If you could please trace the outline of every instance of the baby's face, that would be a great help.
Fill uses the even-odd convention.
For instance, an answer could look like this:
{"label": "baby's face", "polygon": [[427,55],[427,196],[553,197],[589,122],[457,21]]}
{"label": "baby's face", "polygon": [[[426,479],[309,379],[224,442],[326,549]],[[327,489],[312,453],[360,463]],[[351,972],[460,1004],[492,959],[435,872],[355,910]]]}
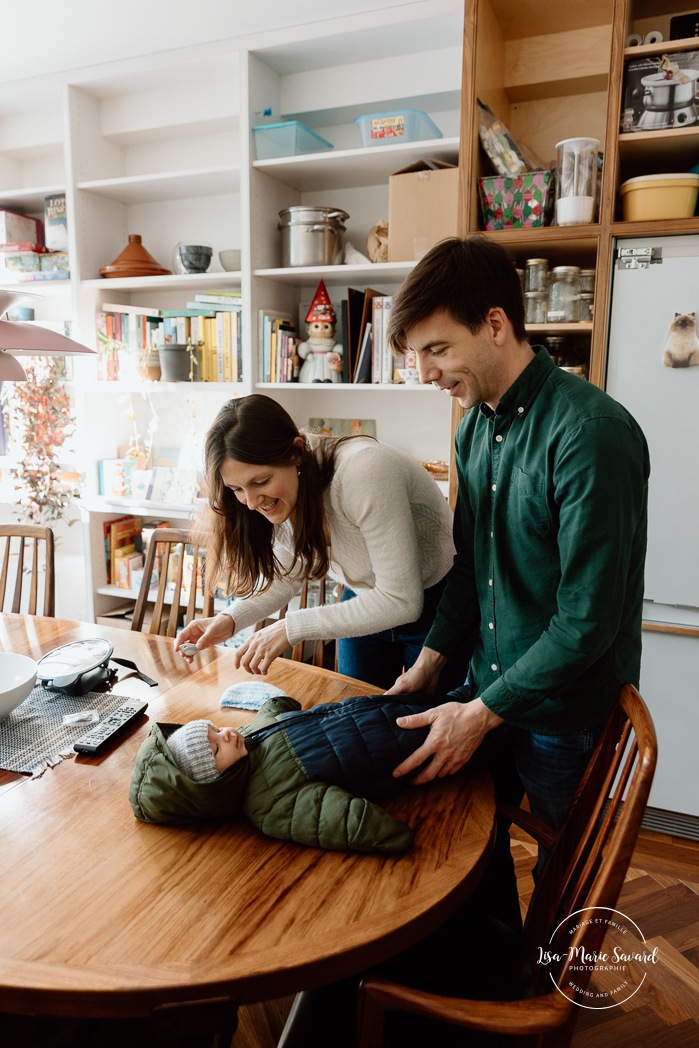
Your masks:
{"label": "baby's face", "polygon": [[241,733],[231,727],[218,728],[212,725],[208,729],[208,737],[212,750],[217,770],[221,773],[234,764],[240,759],[247,755],[247,751],[244,738]]}

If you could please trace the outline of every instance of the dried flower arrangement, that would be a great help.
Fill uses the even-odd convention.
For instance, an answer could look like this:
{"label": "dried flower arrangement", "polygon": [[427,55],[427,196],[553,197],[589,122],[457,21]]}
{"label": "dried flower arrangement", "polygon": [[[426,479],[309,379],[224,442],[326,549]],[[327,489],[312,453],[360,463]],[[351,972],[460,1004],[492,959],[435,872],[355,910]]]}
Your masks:
{"label": "dried flower arrangement", "polygon": [[28,359],[25,368],[28,381],[8,384],[10,391],[6,398],[6,414],[11,441],[17,450],[18,463],[10,468],[19,497],[18,506],[21,518],[30,523],[47,524],[66,517],[66,511],[79,491],[80,485],[74,481],[63,479],[58,452],[76,428],[68,393],[65,386],[66,366],[64,357],[38,357]]}

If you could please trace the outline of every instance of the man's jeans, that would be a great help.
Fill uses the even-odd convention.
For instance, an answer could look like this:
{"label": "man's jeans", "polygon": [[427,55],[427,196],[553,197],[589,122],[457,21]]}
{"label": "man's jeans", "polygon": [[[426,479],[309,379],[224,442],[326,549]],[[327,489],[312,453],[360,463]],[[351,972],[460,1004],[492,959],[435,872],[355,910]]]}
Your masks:
{"label": "man's jeans", "polygon": [[[604,726],[603,722],[590,728],[561,735],[538,734],[504,724],[490,732],[473,758],[471,764],[491,770],[497,800],[519,806],[526,791],[531,812],[555,830],[560,828]],[[498,817],[496,842],[488,869],[472,898],[476,898],[493,914],[515,929],[521,925],[515,869],[510,850],[509,821]],[[533,872],[534,879],[538,878],[547,854],[539,847],[538,859]]]}

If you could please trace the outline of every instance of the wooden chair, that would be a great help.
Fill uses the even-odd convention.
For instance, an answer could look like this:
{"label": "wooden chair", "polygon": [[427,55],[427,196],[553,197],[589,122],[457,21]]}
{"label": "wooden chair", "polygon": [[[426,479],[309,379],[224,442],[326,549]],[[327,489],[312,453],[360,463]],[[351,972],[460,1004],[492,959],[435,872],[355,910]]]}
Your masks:
{"label": "wooden chair", "polygon": [[[152,615],[146,632],[172,637],[176,635],[178,626],[193,619],[200,608],[203,617],[210,617],[214,612],[214,602],[212,594],[204,590],[203,577],[204,555],[202,546],[195,542],[188,531],[169,528],[156,528],[152,533],[146,553],[143,579],[135,607],[131,630],[143,631],[146,610],[151,599],[150,584],[157,558],[159,562],[158,584]],[[191,556],[191,570],[188,562],[185,576],[186,555]]]}
{"label": "wooden chair", "polygon": [[[606,923],[582,922],[571,936],[565,919],[583,908],[616,907],[645,812],[656,763],[657,747],[653,722],[643,701],[633,686],[625,685],[584,776],[564,824],[556,834],[523,809],[502,809],[549,851],[548,858],[537,883],[525,918],[524,933],[534,994],[514,1000],[489,1000],[442,996],[372,976],[363,980],[359,996],[359,1048],[382,1048],[386,1011],[406,1012],[459,1027],[464,1048],[470,1044],[468,1031],[479,1031],[476,1040],[485,1033],[524,1038],[539,1048],[564,1048],[570,1044],[581,1001],[592,971],[578,970],[575,949],[582,947],[590,954],[600,950],[607,928]],[[563,960],[554,968],[535,962],[540,947],[562,953]],[[431,1043],[440,1043],[438,1025]],[[478,942],[464,946],[478,951]],[[563,940],[553,934],[560,928]],[[568,989],[572,981],[577,991]]]}
{"label": "wooden chair", "polygon": [[[325,667],[325,662],[327,641],[319,639],[311,642],[314,646],[311,662],[314,666]],[[291,659],[303,663],[306,641],[300,641],[293,646]],[[327,576],[318,581],[318,605],[326,604],[327,586]],[[306,579],[299,594],[299,608],[304,609],[308,607],[309,583]],[[275,620],[270,618],[266,618],[256,623],[253,632],[260,630]],[[288,604],[280,610],[276,621],[285,617],[288,610]],[[335,644],[334,669],[337,673],[337,648]],[[337,600],[341,597],[342,587],[337,583],[338,589]]]}
{"label": "wooden chair", "polygon": [[[49,527],[30,525],[6,524],[0,526],[0,610],[55,617],[55,548],[53,531]],[[43,588],[43,606],[37,611],[39,604],[39,593]],[[14,585],[11,590],[7,588],[14,577]]]}

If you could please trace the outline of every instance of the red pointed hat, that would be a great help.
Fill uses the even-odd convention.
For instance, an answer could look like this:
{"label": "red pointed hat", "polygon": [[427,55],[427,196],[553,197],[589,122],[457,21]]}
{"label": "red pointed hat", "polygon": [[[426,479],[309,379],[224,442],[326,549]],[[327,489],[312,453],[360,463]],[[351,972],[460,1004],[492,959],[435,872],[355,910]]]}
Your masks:
{"label": "red pointed hat", "polygon": [[305,323],[322,322],[326,321],[332,324],[336,324],[336,316],[330,300],[323,280],[321,280],[317,288],[312,302],[308,312],[305,318]]}

